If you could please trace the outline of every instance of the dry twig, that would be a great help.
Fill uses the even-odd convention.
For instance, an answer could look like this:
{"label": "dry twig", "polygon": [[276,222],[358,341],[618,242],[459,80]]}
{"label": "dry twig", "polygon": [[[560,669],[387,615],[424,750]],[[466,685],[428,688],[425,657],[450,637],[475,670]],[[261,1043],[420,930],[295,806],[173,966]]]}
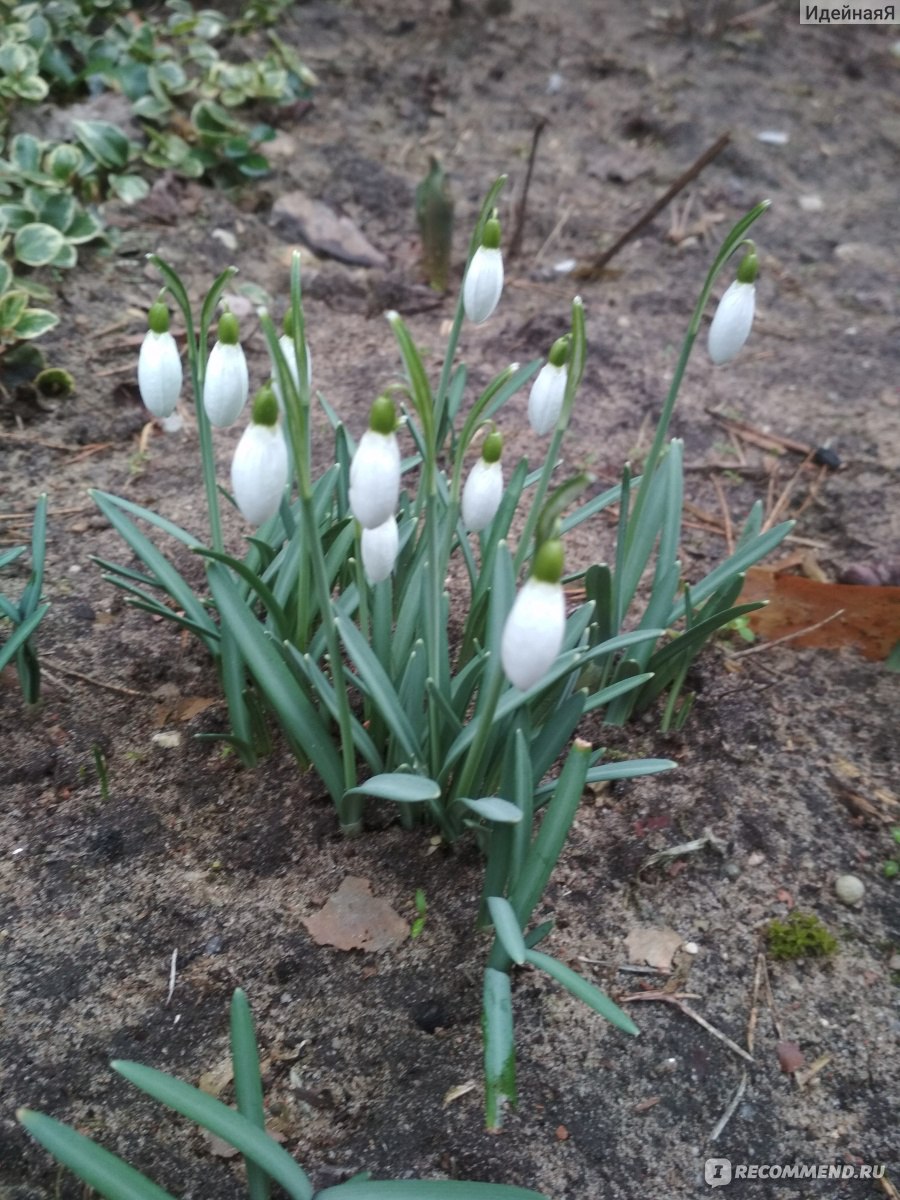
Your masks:
{"label": "dry twig", "polygon": [[734,1052],[744,1059],[750,1062],[754,1061],[752,1055],[719,1030],[684,1002],[681,996],[660,991],[635,994],[622,998],[621,1003],[626,1003],[640,1001],[660,1001],[670,1003],[686,1016],[693,1020]]}

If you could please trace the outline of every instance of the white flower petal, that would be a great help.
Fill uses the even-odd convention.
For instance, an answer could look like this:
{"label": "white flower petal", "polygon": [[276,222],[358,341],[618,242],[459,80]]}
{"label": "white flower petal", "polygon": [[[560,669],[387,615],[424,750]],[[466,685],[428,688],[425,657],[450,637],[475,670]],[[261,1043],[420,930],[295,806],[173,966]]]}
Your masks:
{"label": "white flower petal", "polygon": [[472,468],[464,487],[461,504],[462,519],[465,527],[473,532],[481,532],[493,521],[502,500],[503,490],[502,462],[487,463],[483,458],[479,458]]}
{"label": "white flower petal", "polygon": [[708,352],[713,363],[720,365],[731,361],[744,345],[751,331],[755,307],[755,284],[735,281],[728,288],[720,301],[709,329],[708,338]]}
{"label": "white flower petal", "polygon": [[157,333],[149,329],[140,348],[138,368],[138,382],[142,401],[154,417],[161,418],[169,416],[175,407],[181,391],[183,375],[181,360],[175,340],[170,332]]}
{"label": "white flower petal", "polygon": [[288,455],[285,441],[280,427],[255,424],[251,422],[245,430],[236,448],[232,463],[231,478],[232,493],[244,518],[253,525],[260,525],[277,511],[288,479]]}
{"label": "white flower petal", "polygon": [[507,677],[519,690],[526,691],[543,677],[558,657],[563,642],[565,627],[565,600],[562,585],[549,583],[533,578],[528,579],[520,591],[504,627],[501,642],[501,661]]}
{"label": "white flower petal", "polygon": [[[287,365],[295,386],[299,388],[299,373],[293,338],[284,333],[279,339],[279,345],[285,357]],[[278,372],[273,370],[272,387],[279,405],[279,410],[284,414],[284,399],[280,384]],[[307,387],[311,390],[312,366],[311,353],[307,342],[306,349],[307,373]]]}
{"label": "white flower petal", "polygon": [[499,301],[503,289],[504,275],[502,255],[500,249],[480,246],[474,254],[465,277],[463,289],[463,302],[465,314],[470,321],[477,324],[486,321],[494,311]]}
{"label": "white flower petal", "polygon": [[542,436],[550,432],[555,428],[562,410],[567,380],[567,365],[556,366],[548,361],[542,368],[535,380],[530,391],[528,406],[529,421],[535,433]]}
{"label": "white flower petal", "polygon": [[396,512],[400,489],[401,463],[399,445],[395,434],[382,434],[370,429],[363,434],[350,466],[350,479],[349,500],[352,513],[365,529],[374,529],[383,524]]}
{"label": "white flower petal", "polygon": [[399,552],[399,532],[396,518],[392,515],[385,523],[373,529],[364,528],[361,537],[361,554],[364,571],[368,581],[372,586],[390,577]]}
{"label": "white flower petal", "polygon": [[249,380],[247,364],[243,349],[239,344],[228,344],[217,341],[213,347],[206,366],[203,395],[204,407],[211,424],[218,427],[227,427],[237,420],[246,403],[249,390]]}

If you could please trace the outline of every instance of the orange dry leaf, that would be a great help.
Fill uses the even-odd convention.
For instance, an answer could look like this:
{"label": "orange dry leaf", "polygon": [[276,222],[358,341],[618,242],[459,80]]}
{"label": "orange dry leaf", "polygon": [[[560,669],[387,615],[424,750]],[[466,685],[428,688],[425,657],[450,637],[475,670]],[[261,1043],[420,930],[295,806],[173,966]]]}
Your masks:
{"label": "orange dry leaf", "polygon": [[[835,649],[845,646],[857,646],[868,659],[885,660],[900,636],[900,587],[872,586],[826,583],[791,575],[777,575],[771,569],[754,567],[749,569],[739,603],[766,600],[769,606],[750,615],[749,620],[754,633],[769,641],[797,633],[791,644],[800,647],[818,647]],[[828,621],[819,627],[800,634],[811,626]]]}

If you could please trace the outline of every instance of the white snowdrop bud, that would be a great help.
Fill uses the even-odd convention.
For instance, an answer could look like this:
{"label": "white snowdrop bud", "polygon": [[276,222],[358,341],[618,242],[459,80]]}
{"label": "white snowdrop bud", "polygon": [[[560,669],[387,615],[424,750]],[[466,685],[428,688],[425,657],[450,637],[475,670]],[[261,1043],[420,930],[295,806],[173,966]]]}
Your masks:
{"label": "white snowdrop bud", "polygon": [[500,224],[494,217],[485,223],[481,246],[475,251],[467,270],[463,287],[463,306],[467,318],[474,323],[479,324],[487,320],[493,313],[498,303],[503,289],[504,275],[502,255],[500,248]]}
{"label": "white snowdrop bud", "polygon": [[[290,309],[285,316],[283,323],[284,332],[279,339],[279,346],[283,354],[291,377],[295,387],[299,389],[299,370],[293,336],[293,324],[292,313]],[[285,410],[284,397],[280,382],[278,370],[273,370],[272,387],[282,414]],[[307,390],[311,390],[312,368],[311,354],[308,343],[306,344],[307,384]]]}
{"label": "white snowdrop bud", "polygon": [[350,467],[349,503],[353,515],[365,529],[375,529],[385,523],[396,511],[399,499],[401,470],[401,459],[399,446],[394,430],[396,419],[393,402],[388,396],[380,396],[373,405],[370,416],[370,426],[359,442]]}
{"label": "white snowdrop bud", "polygon": [[271,388],[266,386],[257,395],[254,401],[251,421],[237,445],[232,463],[231,476],[232,494],[244,518],[253,525],[261,525],[277,511],[288,480],[289,466],[287,447],[278,423],[278,406]]}
{"label": "white snowdrop bud", "polygon": [[528,415],[531,426],[536,434],[543,436],[551,432],[556,426],[563,408],[568,372],[566,363],[569,341],[568,337],[557,339],[550,351],[547,363],[542,367],[531,388],[528,405]]}
{"label": "white snowdrop bud", "polygon": [[164,418],[170,415],[176,406],[181,390],[183,378],[182,364],[176,343],[169,329],[168,308],[159,300],[151,308],[148,315],[148,331],[141,345],[138,367],[138,384],[143,403],[154,417]]}
{"label": "white snowdrop bud", "polygon": [[501,503],[503,492],[503,478],[500,458],[502,451],[502,436],[496,429],[485,439],[481,456],[472,468],[464,486],[461,504],[462,519],[465,528],[474,532],[481,532],[491,524]]}
{"label": "white snowdrop bud", "polygon": [[249,390],[249,377],[245,354],[238,340],[239,335],[238,322],[232,313],[224,313],[220,319],[218,327],[218,338],[210,353],[204,377],[203,400],[205,410],[211,424],[217,427],[228,427],[237,420],[247,401]]}
{"label": "white snowdrop bud", "polygon": [[563,643],[565,630],[565,599],[561,583],[563,560],[562,542],[554,539],[543,543],[536,556],[533,573],[519,592],[504,627],[501,640],[501,659],[504,671],[512,684],[524,692],[530,689],[549,671],[559,654]]}
{"label": "white snowdrop bud", "polygon": [[721,365],[730,362],[740,351],[750,334],[755,313],[755,281],[757,273],[757,256],[752,252],[746,255],[739,268],[737,278],[727,289],[719,303],[708,332],[708,353],[714,364]]}
{"label": "white snowdrop bud", "polygon": [[389,577],[394,567],[399,551],[399,532],[396,518],[392,515],[381,525],[373,529],[363,528],[361,536],[361,554],[364,571],[368,582],[373,586]]}

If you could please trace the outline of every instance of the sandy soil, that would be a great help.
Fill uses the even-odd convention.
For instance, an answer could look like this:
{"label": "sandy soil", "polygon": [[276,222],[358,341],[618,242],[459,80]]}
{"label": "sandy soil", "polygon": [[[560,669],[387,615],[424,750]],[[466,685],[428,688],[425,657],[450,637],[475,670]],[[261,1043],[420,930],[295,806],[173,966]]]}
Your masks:
{"label": "sandy soil", "polygon": [[[273,178],[235,198],[176,183],[138,210],[108,209],[122,233],[117,251],[58,281],[64,324],[46,346],[77,377],[77,395],[50,415],[15,403],[0,414],[0,541],[21,542],[38,493],[50,491],[44,703],[26,714],[12,677],[0,686],[2,934],[0,1194],[7,1200],[82,1196],[13,1123],[21,1103],[71,1121],[145,1169],[174,1194],[197,1199],[240,1195],[239,1167],[183,1122],[138,1099],[105,1065],[111,1057],[134,1058],[196,1081],[227,1058],[227,1003],[236,984],[248,990],[259,1025],[272,1123],[321,1187],[355,1172],[518,1181],[559,1199],[703,1196],[707,1157],[750,1163],[883,1164],[898,1185],[898,886],[879,873],[890,848],[888,825],[850,810],[833,773],[848,762],[861,773],[857,791],[897,790],[897,677],[852,653],[774,649],[725,668],[726,647],[711,648],[692,677],[698,703],[682,735],[663,737],[655,720],[587,734],[631,756],[674,756],[678,772],[619,785],[586,801],[545,901],[557,924],[551,949],[620,999],[660,980],[625,972],[625,936],[638,925],[669,927],[698,948],[674,962],[690,1006],[742,1047],[756,1014],[752,1064],[668,1003],[631,1003],[642,1037],[625,1039],[546,981],[523,971],[514,984],[522,1102],[499,1137],[482,1132],[479,1015],[485,940],[472,932],[480,866],[473,846],[435,852],[373,808],[370,834],[351,845],[340,840],[331,808],[281,749],[250,773],[193,734],[222,728],[225,715],[202,649],[123,605],[89,558],[124,554],[84,491],[94,485],[149,505],[203,533],[194,427],[136,450],[144,418],[133,383],[136,352],[158,283],[142,255],[160,250],[199,294],[228,262],[283,307],[291,243],[269,223],[273,201],[295,186],[347,213],[389,262],[369,270],[311,257],[305,287],[317,385],[358,432],[372,397],[398,367],[381,312],[397,306],[436,362],[450,306],[422,288],[411,194],[434,152],[452,174],[460,230],[466,230],[496,173],[511,174],[502,214],[509,230],[536,119],[546,116],[519,256],[497,315],[462,343],[475,380],[544,352],[563,329],[576,285],[585,301],[591,350],[567,455],[611,483],[659,408],[693,301],[720,233],[764,195],[774,206],[757,227],[762,269],[757,328],[740,361],[718,372],[699,353],[689,369],[674,426],[691,464],[719,462],[729,451],[709,408],[839,453],[844,467],[822,478],[795,531],[827,575],[900,551],[897,159],[900,137],[896,32],[886,27],[801,28],[793,5],[773,5],[716,33],[649,5],[515,2],[510,17],[451,16],[426,4],[298,5],[283,30],[322,79],[312,107],[275,145]],[[418,887],[430,906],[423,936],[381,956],[316,946],[303,925],[348,874],[362,876],[409,921]],[[727,128],[733,141],[688,191],[698,235],[677,246],[664,213],[594,281],[574,284],[551,267],[603,249]],[[770,964],[771,1003],[753,987],[765,924],[794,905],[818,915],[840,940],[832,960]],[[810,1183],[733,1182],[729,1196],[884,1196],[876,1184],[853,1180]],[[766,490],[765,475],[718,473],[735,520]],[[686,535],[686,569],[698,576],[724,552],[722,539],[697,528]],[[649,855],[711,831],[724,846],[642,871]],[[778,1041],[797,1041],[809,1064],[828,1059],[804,1087],[779,1069]],[[570,550],[586,564],[606,554],[613,530],[598,522]],[[688,473],[691,503],[718,514],[712,470]],[[842,907],[832,885],[847,870],[867,884],[862,906]],[[159,715],[175,696],[216,701],[186,721]],[[509,449],[537,457],[519,396]],[[744,1093],[718,1140],[710,1136],[746,1073]],[[256,381],[266,369],[259,331],[247,343]],[[107,756],[110,796],[101,799],[93,748]],[[216,437],[223,480],[238,430]],[[802,473],[791,503],[799,509],[818,474]],[[166,1005],[171,954],[178,949],[177,989]],[[478,1086],[446,1105],[447,1090],[470,1080]],[[168,750],[151,739],[160,729],[181,735]],[[783,146],[759,140],[764,129],[789,135]]]}

